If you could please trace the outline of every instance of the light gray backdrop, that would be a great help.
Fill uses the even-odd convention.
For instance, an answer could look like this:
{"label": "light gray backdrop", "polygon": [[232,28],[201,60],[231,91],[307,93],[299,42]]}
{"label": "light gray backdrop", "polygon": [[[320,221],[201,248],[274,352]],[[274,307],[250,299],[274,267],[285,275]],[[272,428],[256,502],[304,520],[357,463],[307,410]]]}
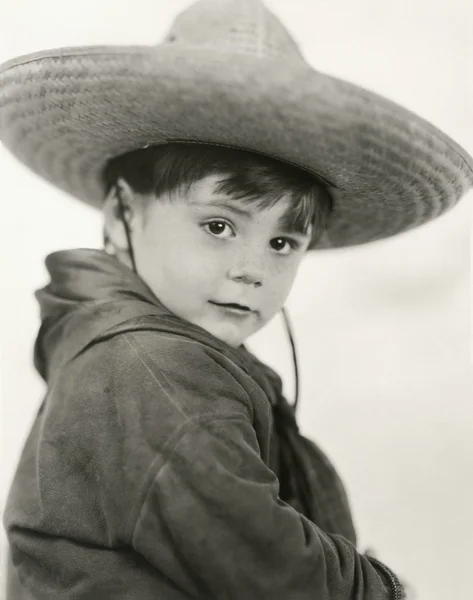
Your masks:
{"label": "light gray backdrop", "polygon": [[[414,585],[419,600],[463,599],[470,597],[473,529],[473,429],[469,281],[471,196],[440,220],[402,236],[349,251],[318,254],[305,260],[288,303],[300,356],[301,394],[299,418],[303,432],[314,438],[333,459],[347,485],[351,497],[362,548],[372,545],[383,560]],[[349,79],[401,103],[432,121],[473,153],[473,5],[470,0],[290,0],[266,0],[269,7],[281,17],[300,42],[305,55],[316,69]],[[0,147],[0,176],[2,211],[1,251],[2,433],[1,510],[22,444],[45,389],[31,364],[32,347],[39,321],[33,290],[45,283],[44,257],[49,252],[68,247],[100,247],[99,216],[31,174]],[[0,31],[0,61],[39,49],[71,45],[156,43],[177,11],[191,3],[187,0],[84,0],[80,2],[8,0],[2,4]],[[250,341],[250,348],[282,373],[290,401],[294,390],[290,348],[278,317]]]}

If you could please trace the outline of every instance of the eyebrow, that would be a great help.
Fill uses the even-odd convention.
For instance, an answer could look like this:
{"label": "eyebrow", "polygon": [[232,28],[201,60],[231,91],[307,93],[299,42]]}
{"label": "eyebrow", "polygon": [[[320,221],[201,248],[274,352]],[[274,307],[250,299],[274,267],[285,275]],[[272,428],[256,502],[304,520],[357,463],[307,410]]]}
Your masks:
{"label": "eyebrow", "polygon": [[204,208],[209,207],[225,208],[235,213],[248,219],[252,216],[253,213],[250,209],[240,208],[236,206],[233,203],[223,200],[219,201],[209,202],[204,203],[196,202],[189,202],[189,204],[200,207]]}
{"label": "eyebrow", "polygon": [[[189,204],[203,208],[210,207],[225,208],[234,213],[247,219],[251,218],[254,213],[249,209],[242,208],[235,206],[235,204],[222,199],[221,201],[208,202],[204,203],[190,201]],[[295,234],[305,237],[310,237],[309,234],[297,230],[290,226],[285,222],[286,214],[283,214],[279,219],[277,225],[284,233]]]}

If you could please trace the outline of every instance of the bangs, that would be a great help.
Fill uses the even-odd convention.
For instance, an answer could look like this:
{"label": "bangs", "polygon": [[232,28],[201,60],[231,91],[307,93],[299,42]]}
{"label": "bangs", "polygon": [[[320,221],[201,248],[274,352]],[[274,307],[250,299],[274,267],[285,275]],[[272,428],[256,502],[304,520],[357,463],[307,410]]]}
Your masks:
{"label": "bangs", "polygon": [[131,152],[112,159],[107,165],[103,174],[104,187],[107,193],[119,177],[123,177],[136,192],[144,196],[154,193],[158,201],[175,201],[179,195],[188,198],[192,185],[209,175],[221,175],[214,191],[245,204],[255,204],[258,210],[270,209],[283,199],[289,199],[289,206],[282,218],[281,227],[288,232],[307,234],[312,224],[311,245],[315,243],[324,232],[332,207],[332,200],[328,189],[315,175],[279,160],[245,150],[202,144],[168,143]]}
{"label": "bangs", "polygon": [[254,205],[259,211],[268,210],[284,199],[289,199],[289,204],[281,219],[280,225],[283,231],[307,235],[311,226],[313,227],[312,236],[318,236],[325,228],[329,210],[328,211],[329,200],[320,188],[313,186],[305,190],[296,191],[292,188],[276,190],[272,193],[256,194],[242,191],[237,182],[233,181],[231,175],[221,179],[215,189],[216,194],[225,194],[230,198],[238,201],[245,205]]}

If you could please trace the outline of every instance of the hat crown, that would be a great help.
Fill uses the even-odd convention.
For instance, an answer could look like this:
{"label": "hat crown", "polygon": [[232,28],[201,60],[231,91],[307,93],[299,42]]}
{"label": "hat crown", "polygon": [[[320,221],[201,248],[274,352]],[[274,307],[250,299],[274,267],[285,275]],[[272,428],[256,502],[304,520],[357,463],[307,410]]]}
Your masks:
{"label": "hat crown", "polygon": [[180,44],[208,50],[248,55],[261,58],[270,58],[303,61],[298,45],[278,18],[259,0],[199,0],[177,16],[162,44]]}

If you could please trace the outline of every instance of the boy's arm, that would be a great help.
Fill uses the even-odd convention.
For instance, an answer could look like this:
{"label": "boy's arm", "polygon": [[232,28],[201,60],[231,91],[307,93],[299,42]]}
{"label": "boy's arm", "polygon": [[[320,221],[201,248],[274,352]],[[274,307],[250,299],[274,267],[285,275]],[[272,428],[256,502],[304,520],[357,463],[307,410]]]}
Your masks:
{"label": "boy's arm", "polygon": [[[393,574],[376,560],[360,554],[350,542],[340,535],[325,533],[309,520],[278,498],[279,484],[276,476],[262,460],[255,431],[250,419],[235,403],[235,415],[196,417],[186,422],[166,448],[166,461],[156,460],[161,466],[150,475],[148,491],[139,511],[132,538],[133,547],[152,564],[182,589],[197,597],[239,600],[245,599],[338,600],[398,600],[404,597],[402,588]],[[192,390],[197,402],[204,396],[209,404],[232,386],[240,397],[243,390],[228,372],[225,379],[201,375],[212,368],[208,363],[199,365],[194,356],[193,367],[180,371],[178,379],[172,382],[173,403],[179,403],[179,389]]]}
{"label": "boy's arm", "polygon": [[351,543],[341,536],[324,533],[306,518],[278,499],[278,480],[260,458],[255,433],[250,423],[240,419],[227,418],[197,421],[187,425],[172,448],[172,455],[153,480],[134,530],[133,545],[151,563],[183,589],[199,597],[224,599],[372,600],[390,600],[396,598],[393,587],[368,557],[359,554]]}

